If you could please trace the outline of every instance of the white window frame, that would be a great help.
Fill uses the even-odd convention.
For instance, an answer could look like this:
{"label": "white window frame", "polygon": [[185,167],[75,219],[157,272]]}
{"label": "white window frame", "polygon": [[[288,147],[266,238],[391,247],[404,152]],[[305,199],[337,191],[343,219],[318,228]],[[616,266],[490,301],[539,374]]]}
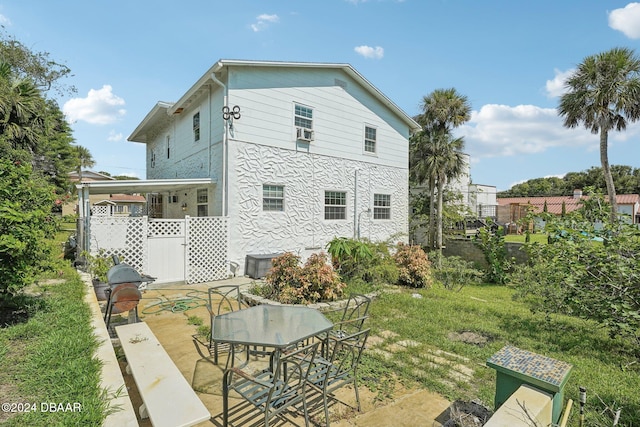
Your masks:
{"label": "white window frame", "polygon": [[374,193],[373,198],[373,220],[391,220],[391,194],[381,193]]}
{"label": "white window frame", "polygon": [[193,114],[192,119],[194,142],[198,142],[201,138],[201,120],[200,111],[198,111]]}
{"label": "white window frame", "polygon": [[[365,154],[373,155],[377,155],[378,144],[377,131],[377,127],[369,125],[365,125],[364,129],[363,146],[363,150]],[[367,150],[367,143],[371,143],[372,141],[373,147],[373,151]],[[373,139],[369,138],[368,131],[369,129],[374,132]]]}
{"label": "white window frame", "polygon": [[[346,191],[338,190],[325,190],[323,193],[323,203],[324,211],[323,215],[325,220],[336,221],[342,221],[347,219],[347,199],[348,195]],[[330,197],[338,194],[342,194],[344,202],[343,204],[327,203],[327,198],[335,199],[335,197]],[[342,213],[341,217],[334,217],[338,209],[342,210]],[[328,215],[332,217],[327,217],[329,212],[332,212]]]}
{"label": "white window frame", "polygon": [[[313,115],[314,111],[313,107],[296,102],[294,104],[294,128],[302,128],[306,129],[313,130],[313,121],[314,123]],[[310,113],[310,117],[299,113],[298,109],[307,111]],[[302,113],[303,111],[299,111]]]}
{"label": "white window frame", "polygon": [[[285,209],[285,188],[283,185],[275,184],[263,184],[262,189],[263,211],[268,212],[283,212]],[[274,189],[277,193],[273,193]],[[271,204],[275,202],[275,205]]]}
{"label": "white window frame", "polygon": [[171,135],[169,134],[168,134],[166,136],[166,151],[167,159],[170,159],[171,139]]}
{"label": "white window frame", "polygon": [[196,190],[197,217],[204,217],[208,216],[208,205],[209,193],[208,188],[200,188]]}

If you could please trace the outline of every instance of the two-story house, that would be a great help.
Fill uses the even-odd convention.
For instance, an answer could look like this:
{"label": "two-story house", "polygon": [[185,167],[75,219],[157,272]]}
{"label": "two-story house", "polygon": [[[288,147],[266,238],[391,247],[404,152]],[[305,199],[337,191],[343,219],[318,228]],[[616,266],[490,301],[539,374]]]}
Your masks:
{"label": "two-story house", "polygon": [[338,236],[367,238],[375,241],[392,239],[408,241],[408,138],[421,127],[351,66],[345,64],[219,60],[175,102],[157,102],[127,140],[147,144],[147,182],[180,179],[201,179],[209,184],[153,193],[149,204],[165,218],[226,217],[226,260],[243,270],[247,254],[266,254],[292,251],[304,258],[323,249],[331,239]]}

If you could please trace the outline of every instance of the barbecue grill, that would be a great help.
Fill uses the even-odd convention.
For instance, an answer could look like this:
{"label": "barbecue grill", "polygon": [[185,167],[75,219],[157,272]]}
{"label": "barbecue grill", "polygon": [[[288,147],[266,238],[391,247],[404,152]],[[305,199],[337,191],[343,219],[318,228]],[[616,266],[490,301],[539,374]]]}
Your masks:
{"label": "barbecue grill", "polygon": [[132,267],[125,263],[120,263],[118,257],[113,255],[114,266],[109,269],[107,273],[107,280],[109,287],[106,291],[108,296],[104,319],[108,328],[110,324],[111,315],[134,310],[136,323],[138,320],[137,306],[141,298],[140,287],[144,284],[155,281],[155,278],[145,275],[141,275]]}

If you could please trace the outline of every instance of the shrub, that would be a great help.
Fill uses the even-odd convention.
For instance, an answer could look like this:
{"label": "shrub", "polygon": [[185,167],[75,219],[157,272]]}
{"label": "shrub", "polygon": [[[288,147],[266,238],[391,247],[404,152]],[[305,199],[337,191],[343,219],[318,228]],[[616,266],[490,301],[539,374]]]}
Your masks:
{"label": "shrub", "polygon": [[507,252],[505,244],[504,231],[502,227],[494,227],[492,223],[487,226],[480,228],[476,237],[475,242],[482,250],[488,266],[485,275],[485,280],[490,283],[505,284],[508,280],[508,273],[513,264],[513,260],[509,258]]}
{"label": "shrub", "polygon": [[442,283],[446,289],[460,291],[466,284],[480,284],[483,274],[482,272],[473,267],[473,263],[465,260],[457,256],[446,257],[439,254],[439,252],[434,252],[428,255],[434,260],[433,256],[438,257],[438,262],[433,261],[433,275],[435,279]]}
{"label": "shrub", "polygon": [[15,294],[33,280],[34,275],[46,268],[49,262],[50,246],[42,242],[54,235],[56,225],[51,212],[54,202],[54,189],[33,174],[32,167],[28,164],[0,159],[0,301]]}
{"label": "shrub", "polygon": [[329,242],[326,247],[328,252],[331,256],[332,264],[335,270],[339,272],[342,277],[347,280],[361,275],[373,261],[375,257],[367,241],[352,239],[344,237],[336,237]]}
{"label": "shrub", "polygon": [[312,254],[301,268],[300,263],[300,257],[289,252],[272,260],[272,267],[265,278],[266,284],[263,296],[284,303],[311,303],[321,301],[330,301],[335,300],[342,296],[345,285],[341,282],[340,277],[328,262],[327,253]]}
{"label": "shrub", "polygon": [[398,283],[402,285],[417,288],[430,288],[432,284],[430,265],[427,255],[421,247],[417,245],[408,245],[401,242],[398,243],[396,252],[393,257],[398,267],[399,275]]}

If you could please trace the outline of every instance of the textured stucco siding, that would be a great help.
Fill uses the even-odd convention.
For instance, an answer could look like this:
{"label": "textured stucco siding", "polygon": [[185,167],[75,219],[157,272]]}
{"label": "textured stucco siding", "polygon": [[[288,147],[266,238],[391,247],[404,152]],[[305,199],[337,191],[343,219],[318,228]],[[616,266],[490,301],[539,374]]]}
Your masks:
{"label": "textured stucco siding", "polygon": [[[246,254],[291,251],[305,258],[312,253],[324,250],[327,243],[334,237],[357,237],[358,230],[354,231],[354,217],[360,217],[360,236],[376,241],[385,240],[393,236],[395,240],[407,241],[408,223],[407,169],[383,166],[335,157],[317,155],[246,143],[235,143],[230,154],[231,173],[229,198],[230,244],[230,258],[243,268]],[[345,191],[347,196],[346,220],[324,220],[324,194],[325,190]],[[262,184],[284,185],[285,207],[283,212],[263,211],[262,200]],[[373,220],[372,215],[365,212],[369,207],[373,211],[373,193],[391,194],[391,220]]]}

